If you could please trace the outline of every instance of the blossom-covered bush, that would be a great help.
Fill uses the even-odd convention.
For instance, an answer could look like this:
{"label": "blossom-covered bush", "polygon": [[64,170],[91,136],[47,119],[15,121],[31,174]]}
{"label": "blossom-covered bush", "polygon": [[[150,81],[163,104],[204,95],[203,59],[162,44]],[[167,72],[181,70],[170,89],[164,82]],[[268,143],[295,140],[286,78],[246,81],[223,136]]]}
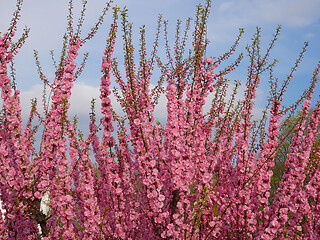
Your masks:
{"label": "blossom-covered bush", "polygon": [[[84,38],[81,32],[84,10],[77,27],[73,27],[72,1],[69,1],[68,32],[53,83],[43,75],[36,53],[36,60],[40,76],[46,86],[51,88],[50,105],[44,104],[44,115],[39,114],[34,100],[29,120],[24,128],[21,120],[20,94],[8,70],[9,65],[28,35],[28,28],[19,40],[13,41],[20,12],[22,0],[17,0],[17,9],[8,31],[0,36],[0,84],[3,103],[0,119],[0,197],[4,212],[0,219],[0,239],[7,239],[320,239],[320,187],[319,148],[313,143],[318,133],[320,116],[319,100],[309,116],[312,95],[319,72],[319,64],[315,70],[309,87],[297,102],[287,108],[282,105],[283,97],[292,76],[303,56],[304,48],[287,78],[280,86],[271,73],[276,61],[269,62],[269,55],[279,33],[279,27],[264,55],[260,55],[260,30],[254,35],[252,43],[247,48],[249,59],[248,73],[243,101],[237,101],[236,96],[239,84],[235,85],[232,95],[228,98],[226,92],[230,84],[226,76],[237,67],[243,57],[242,53],[227,67],[221,70],[221,64],[231,57],[239,43],[243,30],[227,53],[216,58],[205,56],[208,43],[206,36],[206,27],[211,1],[197,7],[192,44],[189,54],[185,53],[191,20],[187,20],[185,33],[181,35],[178,21],[175,47],[171,51],[168,39],[167,23],[159,17],[157,33],[152,51],[148,59],[144,27],[140,32],[139,60],[137,65],[132,40],[132,25],[127,22],[127,11],[113,7],[113,19],[102,60],[100,94],[102,119],[97,122],[93,100],[88,137],[79,133],[76,122],[71,120],[68,113],[71,90],[84,65],[77,66],[76,60],[80,48],[95,34],[110,4],[104,10],[96,26]],[[285,138],[279,139],[279,120],[294,111],[302,104],[301,113],[293,131],[294,136],[285,163],[285,170],[278,187],[271,196],[271,181],[276,154]],[[267,72],[270,72],[270,93],[267,106],[269,110],[259,121],[252,120],[252,111],[258,86]],[[118,30],[118,19],[120,13],[124,44],[124,62],[125,76],[121,75],[117,61],[113,56]],[[154,118],[154,111],[162,92],[167,97],[167,120],[164,126]],[[110,85],[114,78],[120,88],[114,91],[126,117],[119,117],[112,108]],[[157,55],[162,24],[164,27],[164,34],[167,63]],[[32,123],[37,120],[43,128],[39,152],[35,151],[35,135],[39,126]],[[156,87],[151,87],[150,80],[155,67],[159,68],[161,73]],[[41,201],[45,194],[49,194],[49,212],[40,211]],[[204,106],[210,93],[211,109],[205,113]]]}

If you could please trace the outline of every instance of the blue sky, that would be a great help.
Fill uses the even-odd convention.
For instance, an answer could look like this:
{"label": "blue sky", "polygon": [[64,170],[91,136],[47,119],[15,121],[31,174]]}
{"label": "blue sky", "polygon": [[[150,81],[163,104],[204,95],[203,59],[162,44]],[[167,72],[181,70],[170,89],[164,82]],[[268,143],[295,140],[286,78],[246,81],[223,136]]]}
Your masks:
{"label": "blue sky", "polygon": [[[207,51],[207,56],[216,56],[225,53],[236,38],[239,28],[245,28],[245,33],[238,50],[245,53],[244,47],[250,40],[258,25],[262,30],[262,46],[266,46],[272,38],[278,24],[282,24],[282,30],[278,41],[272,53],[272,57],[280,61],[275,71],[280,80],[284,79],[289,72],[299,54],[305,41],[310,40],[310,45],[298,72],[296,73],[286,98],[286,104],[294,101],[307,85],[320,58],[320,0],[214,0],[208,24],[208,37],[211,42]],[[41,104],[42,83],[38,77],[33,57],[33,49],[38,50],[43,69],[50,81],[53,81],[54,71],[49,54],[49,50],[54,50],[58,58],[61,49],[62,37],[66,30],[66,18],[68,9],[66,0],[25,0],[22,8],[21,17],[18,27],[18,37],[25,25],[31,28],[30,35],[25,44],[15,59],[17,72],[17,85],[21,92],[23,115],[25,119],[30,108],[30,98],[37,96]],[[126,5],[128,9],[129,21],[134,23],[134,42],[138,44],[138,31],[140,26],[146,24],[148,41],[153,42],[155,32],[157,17],[159,13],[163,14],[163,20],[168,18],[172,44],[174,40],[174,33],[177,19],[184,21],[190,16],[194,16],[196,5],[206,1],[194,0],[115,0],[114,4],[122,8]],[[83,74],[74,87],[70,113],[86,119],[90,109],[90,101],[92,97],[99,98],[98,88],[101,75],[100,71],[101,59],[105,44],[105,40],[111,21],[112,12],[108,11],[104,22],[95,38],[86,43],[81,52],[89,52],[89,58]],[[15,9],[15,0],[0,0],[0,32],[5,32]],[[88,3],[85,23],[83,32],[92,27],[105,4],[105,0],[95,0]],[[263,103],[268,94],[268,85],[263,83],[258,91],[257,104],[254,113],[258,115]],[[245,72],[247,65],[241,64],[239,69],[228,77],[245,82],[246,78]],[[122,53],[121,32],[118,33],[119,42],[114,56],[121,58]],[[164,118],[165,100],[160,103],[156,117]],[[75,17],[79,15],[81,4],[81,0],[74,0]],[[165,54],[161,51],[160,47],[160,56]],[[261,81],[267,83],[268,78]]]}

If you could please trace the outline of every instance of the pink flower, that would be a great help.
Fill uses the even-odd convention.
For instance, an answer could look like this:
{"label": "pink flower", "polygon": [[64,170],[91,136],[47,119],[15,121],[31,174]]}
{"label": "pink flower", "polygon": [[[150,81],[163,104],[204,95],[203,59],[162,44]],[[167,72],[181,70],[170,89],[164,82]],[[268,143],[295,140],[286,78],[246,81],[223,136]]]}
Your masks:
{"label": "pink flower", "polygon": [[165,196],[161,194],[159,196],[159,201],[162,202],[165,200]]}
{"label": "pink flower", "polygon": [[205,59],[205,63],[210,64],[208,65],[212,64],[213,61],[211,57],[209,57]]}
{"label": "pink flower", "polygon": [[203,175],[203,182],[206,183],[207,183],[211,180],[212,174],[211,174],[207,172]]}
{"label": "pink flower", "polygon": [[140,119],[134,119],[134,121],[133,121],[135,125],[139,126],[140,124]]}

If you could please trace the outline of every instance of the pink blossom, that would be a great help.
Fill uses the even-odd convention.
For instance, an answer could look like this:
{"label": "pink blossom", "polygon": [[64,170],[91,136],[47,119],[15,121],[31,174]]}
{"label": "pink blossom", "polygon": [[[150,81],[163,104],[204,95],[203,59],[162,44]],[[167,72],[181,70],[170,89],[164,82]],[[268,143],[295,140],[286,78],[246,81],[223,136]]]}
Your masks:
{"label": "pink blossom", "polygon": [[205,59],[205,63],[210,64],[212,64],[213,61],[211,57],[209,57]]}

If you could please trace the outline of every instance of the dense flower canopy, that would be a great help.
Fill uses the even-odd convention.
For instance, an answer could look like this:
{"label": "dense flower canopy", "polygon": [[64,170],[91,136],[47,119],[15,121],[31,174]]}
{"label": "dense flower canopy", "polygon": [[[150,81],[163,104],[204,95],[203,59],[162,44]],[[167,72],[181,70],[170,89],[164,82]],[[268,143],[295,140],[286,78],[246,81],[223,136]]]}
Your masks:
{"label": "dense flower canopy", "polygon": [[[3,105],[0,117],[0,198],[4,212],[0,218],[0,239],[7,239],[320,239],[320,170],[319,165],[320,151],[313,143],[318,136],[320,113],[319,102],[310,110],[312,96],[320,66],[316,68],[309,86],[299,100],[288,108],[282,107],[282,99],[292,76],[303,56],[303,50],[287,79],[279,87],[277,79],[270,77],[270,96],[268,102],[268,111],[260,121],[252,121],[252,111],[257,90],[264,72],[272,72],[275,62],[269,62],[269,54],[279,34],[279,27],[264,55],[260,55],[259,28],[247,50],[250,59],[244,100],[236,103],[237,84],[229,100],[226,96],[226,90],[230,85],[226,76],[237,67],[242,58],[242,54],[227,67],[221,70],[221,64],[232,56],[244,30],[227,53],[216,58],[204,56],[207,47],[206,26],[211,4],[210,0],[197,8],[193,34],[192,48],[186,57],[185,48],[191,21],[187,21],[185,34],[181,36],[178,28],[174,50],[170,49],[167,36],[167,23],[159,17],[158,29],[150,59],[147,55],[144,27],[140,32],[139,62],[137,66],[131,37],[132,26],[127,20],[127,11],[113,7],[113,19],[102,60],[100,94],[102,119],[97,123],[93,99],[90,117],[90,134],[86,137],[78,131],[76,121],[71,121],[68,113],[71,90],[76,79],[83,69],[83,63],[77,68],[78,51],[96,32],[111,3],[108,3],[97,23],[84,38],[81,32],[84,15],[84,10],[77,26],[73,28],[72,1],[69,2],[68,31],[64,39],[64,45],[53,83],[48,81],[37,61],[40,77],[51,90],[49,105],[44,105],[44,115],[39,114],[34,100],[29,120],[25,128],[22,124],[19,92],[8,70],[9,65],[28,35],[28,28],[17,42],[13,42],[22,2],[17,0],[17,9],[8,31],[0,36],[0,83]],[[279,139],[280,119],[296,110],[302,103],[300,118],[293,130],[294,135],[285,164],[285,171],[277,189],[271,198],[271,181],[276,154],[284,139]],[[118,32],[118,18],[120,13],[123,34],[125,63],[125,77],[120,74],[117,60],[113,57],[114,47]],[[165,93],[167,100],[167,120],[164,127],[154,117],[154,111],[161,93]],[[120,88],[114,91],[125,114],[123,118],[119,117],[112,108],[110,85],[114,78]],[[160,32],[163,23],[165,32],[167,63],[157,55]],[[35,151],[35,134],[40,125],[32,125],[37,119],[43,130],[39,152]],[[157,66],[162,73],[156,87],[151,89],[150,82],[153,70]],[[49,195],[49,212],[40,211],[41,201],[45,194]],[[210,93],[214,94],[209,112],[204,112],[203,108]],[[315,157],[310,162],[310,153]]]}

